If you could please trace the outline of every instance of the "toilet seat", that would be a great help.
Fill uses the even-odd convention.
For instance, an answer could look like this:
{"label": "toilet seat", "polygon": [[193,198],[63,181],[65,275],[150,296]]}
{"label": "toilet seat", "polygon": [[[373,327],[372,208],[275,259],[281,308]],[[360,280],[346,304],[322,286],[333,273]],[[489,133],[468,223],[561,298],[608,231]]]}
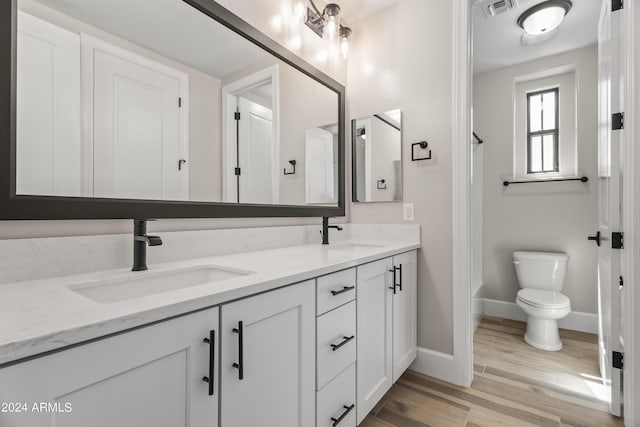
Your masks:
{"label": "toilet seat", "polygon": [[518,292],[517,297],[521,302],[535,307],[555,309],[570,307],[570,299],[562,293],[548,290],[525,288],[527,289],[522,289]]}

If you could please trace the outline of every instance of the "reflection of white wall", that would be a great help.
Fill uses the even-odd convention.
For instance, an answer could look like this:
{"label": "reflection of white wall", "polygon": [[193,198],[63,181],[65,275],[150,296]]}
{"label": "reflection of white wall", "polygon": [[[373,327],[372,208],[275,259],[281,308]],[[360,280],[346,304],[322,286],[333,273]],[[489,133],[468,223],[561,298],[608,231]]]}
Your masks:
{"label": "reflection of white wall", "polygon": [[220,165],[221,160],[220,147],[220,81],[214,78],[106,32],[56,11],[31,0],[20,0],[20,9],[34,16],[75,33],[83,33],[159,63],[183,72],[189,76],[189,96],[190,100],[189,111],[189,156],[190,200],[217,201],[221,199],[221,177],[219,168],[211,165]]}
{"label": "reflection of white wall", "polygon": [[330,131],[318,128],[307,129],[305,135],[305,180],[306,184],[305,193],[305,203],[310,204],[335,203],[336,199],[334,191],[335,189],[334,180],[334,136]]}
{"label": "reflection of white wall", "polygon": [[[484,293],[487,298],[514,302],[519,288],[512,261],[512,252],[516,250],[541,250],[567,252],[570,258],[563,291],[571,300],[572,310],[597,314],[596,247],[586,241],[586,236],[597,228],[597,47],[593,46],[515,66],[476,75],[474,79],[474,126],[477,133],[485,142],[482,147],[484,159]],[[505,119],[513,116],[513,100],[514,80],[517,76],[568,65],[575,64],[576,87],[578,158],[578,171],[591,179],[588,183],[574,182],[542,183],[515,185],[504,189],[501,178],[512,175],[514,158],[513,145],[513,120]]]}
{"label": "reflection of white wall", "polygon": [[[368,134],[366,142],[370,146],[369,165],[371,171],[368,175],[370,180],[368,184],[370,188],[370,197],[369,201],[388,201],[393,200],[397,190],[396,173],[397,163],[401,158],[401,132],[378,118],[374,117],[370,120],[371,126],[370,136]],[[386,189],[378,189],[377,181],[385,179]]]}

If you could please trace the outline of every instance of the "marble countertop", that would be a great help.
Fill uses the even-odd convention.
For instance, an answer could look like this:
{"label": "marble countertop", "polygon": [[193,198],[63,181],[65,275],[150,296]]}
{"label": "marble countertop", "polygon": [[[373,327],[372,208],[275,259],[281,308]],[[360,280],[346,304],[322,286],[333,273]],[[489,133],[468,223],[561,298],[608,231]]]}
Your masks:
{"label": "marble countertop", "polygon": [[[415,242],[359,239],[338,242],[327,246],[313,244],[231,254],[149,265],[149,271],[132,273],[127,268],[4,284],[0,286],[0,365],[24,358],[164,319],[299,282],[418,248],[420,244]],[[203,265],[249,271],[254,273],[221,281],[184,288],[113,303],[101,304],[71,290],[69,286],[119,277],[150,275]],[[340,250],[335,247],[359,243],[378,246],[357,247],[347,250]]]}

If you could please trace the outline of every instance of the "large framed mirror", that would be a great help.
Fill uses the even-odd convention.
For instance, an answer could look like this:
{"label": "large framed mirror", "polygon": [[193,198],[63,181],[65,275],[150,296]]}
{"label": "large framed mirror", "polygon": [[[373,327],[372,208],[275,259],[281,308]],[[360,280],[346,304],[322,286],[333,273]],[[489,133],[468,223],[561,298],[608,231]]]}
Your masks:
{"label": "large framed mirror", "polygon": [[0,4],[0,198],[0,219],[163,218],[289,216],[344,216],[344,135],[345,87],[285,49],[212,0],[12,0]]}
{"label": "large framed mirror", "polygon": [[354,202],[397,202],[402,200],[402,114],[400,108],[352,120],[352,178],[353,188],[352,193]]}

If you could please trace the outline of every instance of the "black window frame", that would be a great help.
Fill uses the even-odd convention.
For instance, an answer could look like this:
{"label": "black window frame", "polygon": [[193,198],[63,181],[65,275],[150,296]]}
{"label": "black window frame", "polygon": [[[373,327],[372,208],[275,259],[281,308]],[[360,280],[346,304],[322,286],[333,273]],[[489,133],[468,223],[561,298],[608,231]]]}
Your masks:
{"label": "black window frame", "polygon": [[[534,174],[557,173],[559,172],[559,99],[559,86],[554,88],[546,89],[527,93],[526,107],[527,123],[527,174]],[[544,130],[544,110],[541,106],[541,131],[531,132],[531,116],[530,107],[531,97],[541,95],[544,99],[544,94],[555,93],[555,128]],[[544,170],[544,145],[541,141],[541,145],[542,171],[531,171],[532,145],[532,138],[538,136],[543,137],[550,134],[554,135],[554,170]]]}

